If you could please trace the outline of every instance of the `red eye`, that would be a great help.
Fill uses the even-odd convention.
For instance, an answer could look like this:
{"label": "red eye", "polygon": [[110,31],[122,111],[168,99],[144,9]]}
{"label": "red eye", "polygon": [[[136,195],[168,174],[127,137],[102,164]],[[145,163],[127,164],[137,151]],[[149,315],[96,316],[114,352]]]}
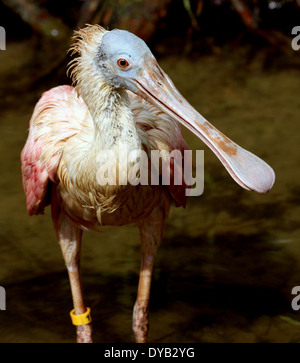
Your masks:
{"label": "red eye", "polygon": [[123,69],[128,67],[129,65],[128,61],[125,59],[122,58],[118,60],[117,63],[120,68],[124,68]]}

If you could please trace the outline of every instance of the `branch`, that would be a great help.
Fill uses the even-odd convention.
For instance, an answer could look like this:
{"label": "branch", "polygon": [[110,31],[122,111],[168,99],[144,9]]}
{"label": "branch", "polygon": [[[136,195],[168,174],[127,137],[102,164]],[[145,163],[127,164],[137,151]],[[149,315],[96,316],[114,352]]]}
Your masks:
{"label": "branch", "polygon": [[231,0],[232,4],[235,9],[239,14],[241,16],[242,20],[247,27],[251,29],[257,29],[258,27],[257,21],[256,20],[253,16],[251,11],[245,4],[242,0]]}
{"label": "branch", "polygon": [[59,19],[53,16],[45,9],[40,8],[33,0],[2,0],[5,6],[9,8],[14,12],[20,16],[22,20],[26,23],[35,31],[40,34],[49,38],[64,39],[70,35],[70,29]]}
{"label": "branch", "polygon": [[123,0],[114,1],[108,0],[85,0],[80,13],[80,18],[78,22],[78,26],[81,27],[88,23],[94,24],[97,23],[108,29],[118,28],[128,30],[147,41],[154,34],[159,23],[167,14],[168,5],[171,3],[171,0],[131,0],[133,1]]}
{"label": "branch", "polygon": [[77,27],[81,28],[82,27],[86,25],[84,24],[90,23],[94,23],[95,14],[98,12],[101,6],[102,0],[85,0],[83,5],[81,7],[79,17],[77,24]]}

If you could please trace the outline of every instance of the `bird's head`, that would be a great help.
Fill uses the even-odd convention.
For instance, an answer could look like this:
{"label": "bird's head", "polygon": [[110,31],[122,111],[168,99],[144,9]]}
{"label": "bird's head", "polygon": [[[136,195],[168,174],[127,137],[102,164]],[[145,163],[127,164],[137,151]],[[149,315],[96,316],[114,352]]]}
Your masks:
{"label": "bird's head", "polygon": [[[160,67],[150,50],[144,41],[128,31],[118,30],[107,31],[98,25],[87,27],[75,32],[75,41],[71,50],[80,55],[71,64],[71,73],[73,80],[79,85],[82,92],[100,89],[96,84],[103,83],[112,87],[130,90],[166,113],[189,129],[203,141],[217,156],[234,180],[245,189],[265,193],[273,186],[275,175],[271,167],[258,157],[242,148],[228,138],[213,126],[190,105],[178,91],[169,77]],[[94,97],[100,97],[96,93]]]}
{"label": "bird's head", "polygon": [[104,34],[102,41],[97,53],[96,59],[96,63],[101,73],[105,78],[107,82],[117,87],[123,87],[137,93],[137,82],[143,78],[143,71],[148,68],[149,63],[155,63],[156,61],[150,50],[144,41],[128,31],[115,29]]}
{"label": "bird's head", "polygon": [[95,72],[93,79],[100,77],[108,84],[118,88],[121,87],[130,90],[135,93],[138,93],[140,88],[143,87],[143,83],[155,80],[157,85],[160,86],[159,80],[164,77],[163,73],[156,60],[146,43],[141,39],[128,31],[116,29],[111,31],[107,31],[98,25],[88,26],[75,32],[74,41],[71,51],[80,55],[70,63],[69,69],[73,79],[74,83],[80,84],[82,72],[85,76],[89,73]]}

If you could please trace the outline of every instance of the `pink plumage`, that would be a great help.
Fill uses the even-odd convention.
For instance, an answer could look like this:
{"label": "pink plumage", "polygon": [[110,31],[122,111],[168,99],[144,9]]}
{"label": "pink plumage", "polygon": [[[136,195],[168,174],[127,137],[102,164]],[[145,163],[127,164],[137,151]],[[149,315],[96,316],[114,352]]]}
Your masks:
{"label": "pink plumage", "polygon": [[[51,202],[46,199],[47,189],[50,180],[55,183],[56,173],[62,150],[53,149],[51,153],[51,159],[44,159],[44,150],[53,147],[53,143],[49,144],[49,137],[48,130],[53,124],[62,122],[66,117],[70,117],[70,105],[72,111],[72,99],[76,98],[73,87],[69,86],[61,86],[44,93],[42,97],[36,105],[30,121],[29,135],[21,154],[23,186],[26,196],[26,204],[29,215],[44,213],[44,207]],[[65,138],[71,137],[77,132],[72,127],[72,122],[68,121],[65,126],[61,131]]]}

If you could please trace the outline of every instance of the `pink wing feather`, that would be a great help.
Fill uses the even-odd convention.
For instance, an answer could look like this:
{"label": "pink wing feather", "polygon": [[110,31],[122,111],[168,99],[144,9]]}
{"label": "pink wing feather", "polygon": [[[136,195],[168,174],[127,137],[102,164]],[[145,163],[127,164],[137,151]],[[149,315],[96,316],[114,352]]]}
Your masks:
{"label": "pink wing feather", "polygon": [[25,192],[26,198],[26,203],[28,214],[30,215],[43,213],[45,207],[48,203],[45,199],[48,184],[49,180],[49,175],[44,165],[40,159],[42,152],[41,142],[35,140],[34,136],[34,132],[32,131],[29,136],[21,154],[21,160],[22,164],[21,168],[22,172],[23,186]]}
{"label": "pink wing feather", "polygon": [[[188,198],[186,194],[186,189],[190,188],[188,187],[185,180],[184,169],[184,158],[182,158],[182,164],[178,165],[176,163],[175,164],[173,159],[171,159],[171,166],[170,164],[171,172],[170,174],[171,178],[171,182],[169,186],[168,187],[169,192],[173,198],[177,207],[186,207],[187,200]],[[183,137],[181,129],[179,129],[181,134],[182,140],[180,140],[180,144],[176,145],[173,150],[179,150],[181,153],[183,157],[184,155],[184,150],[189,150],[189,148]],[[174,177],[176,173],[176,168],[180,168],[181,170],[177,172],[182,174],[182,184],[180,185],[175,185],[174,181]],[[190,176],[192,171],[191,170],[186,174]]]}
{"label": "pink wing feather", "polygon": [[82,130],[82,123],[87,117],[87,108],[83,101],[78,95],[75,89],[70,86],[59,86],[44,93],[36,105],[30,121],[29,135],[21,154],[23,187],[26,195],[26,204],[29,215],[38,214],[42,214],[45,208],[50,202],[47,191],[50,186],[48,182],[57,182],[56,177],[56,173],[61,157],[65,143],[69,138],[75,135]]}

